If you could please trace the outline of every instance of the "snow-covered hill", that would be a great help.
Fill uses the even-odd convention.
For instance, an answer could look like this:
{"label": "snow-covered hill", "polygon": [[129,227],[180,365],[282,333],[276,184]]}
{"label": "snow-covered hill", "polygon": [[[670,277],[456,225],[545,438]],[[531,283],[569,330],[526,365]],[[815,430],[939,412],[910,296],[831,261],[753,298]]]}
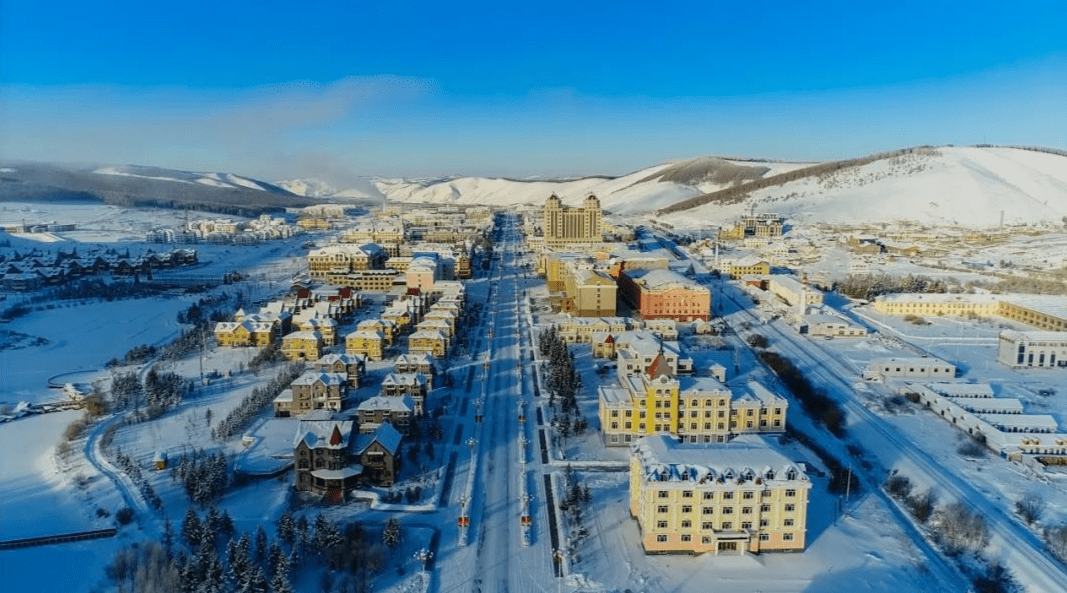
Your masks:
{"label": "snow-covered hill", "polygon": [[297,195],[316,198],[332,196],[338,192],[335,187],[324,181],[313,178],[300,178],[298,179],[282,180],[274,183],[278,186]]}
{"label": "snow-covered hill", "polygon": [[1004,224],[1060,223],[1067,214],[1067,156],[1012,148],[990,147],[985,148],[948,146],[889,158],[819,176],[809,176],[777,186],[755,191],[741,202],[727,205],[709,204],[663,216],[664,220],[682,227],[731,219],[746,211],[774,212],[803,221],[837,223],[914,221],[922,224],[985,227],[1000,225],[1002,213]]}
{"label": "snow-covered hill", "polygon": [[604,209],[619,214],[630,214],[656,210],[689,198],[727,187],[736,179],[754,179],[772,171],[776,173],[802,166],[782,163],[730,162],[710,156],[652,166],[620,177],[590,177],[562,180],[520,180],[500,178],[465,177],[426,180],[376,179],[374,184],[390,201],[461,204],[482,204],[505,206],[530,203],[539,204],[554,193],[566,204],[577,205],[591,193],[599,198]]}
{"label": "snow-covered hill", "polygon": [[[1007,224],[1058,223],[1067,215],[1067,155],[1004,147],[945,147],[922,149],[825,174],[808,176],[756,191],[731,204],[711,203],[660,217],[681,228],[717,223],[751,210],[774,212],[810,222],[848,223],[910,221],[928,225],[996,226],[1002,221]],[[447,204],[484,204],[498,206],[541,203],[554,192],[566,204],[577,205],[591,193],[597,195],[605,209],[618,215],[647,213],[755,179],[763,179],[803,168],[811,164],[728,160],[709,157],[658,164],[620,177],[593,177],[559,180],[522,180],[499,178],[465,177],[438,179],[373,179],[375,188],[390,201]]]}
{"label": "snow-covered hill", "polygon": [[158,181],[167,181],[190,184],[194,183],[216,188],[231,189],[245,188],[260,191],[286,194],[293,193],[284,188],[258,180],[230,173],[218,173],[212,172],[202,173],[133,165],[99,167],[91,172],[94,174],[115,176]]}

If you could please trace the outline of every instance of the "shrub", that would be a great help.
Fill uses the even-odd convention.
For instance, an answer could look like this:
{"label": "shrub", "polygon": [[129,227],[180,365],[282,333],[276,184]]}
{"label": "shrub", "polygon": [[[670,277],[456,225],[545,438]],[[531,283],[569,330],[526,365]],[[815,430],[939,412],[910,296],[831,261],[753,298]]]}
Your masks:
{"label": "shrub", "polygon": [[134,516],[134,511],[128,507],[124,507],[115,513],[115,518],[119,525],[125,525],[129,524],[132,520]]}
{"label": "shrub", "polygon": [[1027,524],[1031,525],[1040,519],[1044,512],[1046,504],[1045,500],[1035,492],[1026,492],[1020,499],[1016,501],[1015,506],[1016,511]]}
{"label": "shrub", "polygon": [[925,524],[933,514],[936,504],[936,496],[932,491],[928,490],[924,493],[907,499],[907,505],[913,517],[921,524]]}
{"label": "shrub", "polygon": [[908,477],[900,475],[893,475],[886,479],[883,486],[889,495],[900,500],[907,500],[912,491],[913,486]]}

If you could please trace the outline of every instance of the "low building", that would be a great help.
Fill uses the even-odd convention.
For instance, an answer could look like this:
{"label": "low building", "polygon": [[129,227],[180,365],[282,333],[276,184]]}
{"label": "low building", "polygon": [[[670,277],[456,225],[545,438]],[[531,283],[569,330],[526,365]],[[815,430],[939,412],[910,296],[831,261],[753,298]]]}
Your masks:
{"label": "low building", "polygon": [[398,356],[394,362],[394,372],[399,373],[420,373],[431,379],[436,373],[436,365],[434,357],[424,353],[422,354],[402,354]]}
{"label": "low building", "polygon": [[358,331],[350,333],[346,336],[346,354],[362,356],[372,361],[379,361],[383,359],[384,353],[384,337],[380,332],[372,331]]}
{"label": "low building", "polygon": [[386,422],[390,423],[401,433],[406,436],[410,433],[410,427],[415,411],[415,405],[412,399],[405,395],[398,397],[390,397],[378,395],[360,403],[357,409],[357,415],[359,422],[359,429],[361,433],[371,433],[377,430],[381,424]]}
{"label": "low building", "polygon": [[393,485],[400,468],[400,447],[402,440],[402,434],[388,422],[384,422],[372,433],[359,435],[353,448],[362,468],[361,481],[383,487],[389,487]]}
{"label": "low building", "polygon": [[218,322],[214,329],[214,334],[217,344],[221,347],[240,347],[244,346],[263,347],[270,345],[277,338],[277,327],[270,322],[259,322],[246,320],[231,322]]}
{"label": "low building", "polygon": [[343,374],[346,377],[350,388],[359,388],[362,376],[365,372],[366,357],[361,355],[350,355],[346,353],[328,354],[323,356],[315,362],[315,369],[322,372]]}
{"label": "low building", "polygon": [[296,361],[302,360],[309,361],[314,361],[319,359],[322,355],[322,336],[317,332],[305,332],[301,331],[290,333],[282,338],[281,352],[287,360]]}
{"label": "low building", "polygon": [[1015,368],[1067,368],[1067,332],[1031,331],[1004,330],[999,334],[998,361],[1002,364]]}
{"label": "low building", "polygon": [[864,380],[875,381],[893,378],[915,378],[950,379],[955,377],[956,367],[953,365],[932,357],[907,357],[872,359],[863,374]]}
{"label": "low building", "polygon": [[750,434],[713,447],[683,445],[666,435],[644,437],[632,446],[630,464],[630,513],[639,523],[642,545],[646,553],[687,553],[740,554],[773,551],[803,551],[806,546],[806,522],[811,483],[802,464],[795,463],[773,449],[760,437]]}
{"label": "low building", "polygon": [[768,277],[767,290],[780,298],[791,306],[800,307],[818,306],[823,304],[824,298],[823,292],[790,276],[775,274]]}
{"label": "low building", "polygon": [[321,495],[331,502],[342,502],[347,494],[359,485],[362,468],[355,460],[353,433],[353,421],[323,420],[305,420],[300,422],[294,445],[295,471],[295,490],[306,491]]}
{"label": "low building", "polygon": [[446,335],[439,331],[435,330],[419,330],[411,334],[408,339],[408,354],[428,354],[440,359],[446,358],[449,341]]}
{"label": "low building", "polygon": [[289,389],[284,391],[274,400],[275,416],[286,417],[306,414],[314,410],[327,410],[338,413],[343,407],[348,388],[347,376],[342,374],[317,371],[308,371],[293,381]]}
{"label": "low building", "polygon": [[867,328],[850,322],[845,319],[836,316],[828,315],[811,315],[806,317],[805,322],[807,326],[809,335],[815,337],[863,337],[867,335]]}
{"label": "low building", "polygon": [[388,397],[408,396],[414,401],[414,414],[422,416],[425,412],[425,402],[429,389],[429,382],[426,375],[415,373],[389,373],[382,381],[382,395]]}

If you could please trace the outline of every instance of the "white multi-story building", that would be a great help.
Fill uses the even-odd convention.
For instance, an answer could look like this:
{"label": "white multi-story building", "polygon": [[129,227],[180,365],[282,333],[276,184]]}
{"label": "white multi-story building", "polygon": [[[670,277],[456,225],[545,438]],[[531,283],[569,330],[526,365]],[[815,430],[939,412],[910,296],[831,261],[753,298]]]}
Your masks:
{"label": "white multi-story building", "polygon": [[1005,330],[999,334],[998,361],[1006,366],[1015,367],[1054,368],[1067,368],[1067,332]]}

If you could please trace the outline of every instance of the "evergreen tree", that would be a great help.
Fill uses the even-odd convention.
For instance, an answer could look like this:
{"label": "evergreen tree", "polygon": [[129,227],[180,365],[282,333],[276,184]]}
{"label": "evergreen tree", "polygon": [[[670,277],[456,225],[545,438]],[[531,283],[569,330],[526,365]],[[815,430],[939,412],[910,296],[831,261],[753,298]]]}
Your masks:
{"label": "evergreen tree", "polygon": [[182,524],[182,537],[191,548],[198,548],[201,538],[201,527],[199,519],[194,509],[190,507],[187,512]]}
{"label": "evergreen tree", "polygon": [[255,540],[256,555],[257,561],[261,562],[266,559],[268,550],[268,540],[265,532],[262,526],[258,526],[256,531]]}
{"label": "evergreen tree", "polygon": [[295,525],[292,510],[286,509],[281,516],[277,524],[277,536],[279,540],[290,545],[294,543],[295,529]]}

